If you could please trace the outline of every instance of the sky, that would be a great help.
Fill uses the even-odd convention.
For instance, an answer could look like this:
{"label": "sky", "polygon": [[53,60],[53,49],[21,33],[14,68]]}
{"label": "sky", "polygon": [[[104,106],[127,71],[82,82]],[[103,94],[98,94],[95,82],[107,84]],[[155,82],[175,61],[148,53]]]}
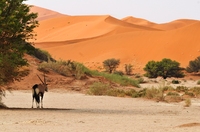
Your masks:
{"label": "sky", "polygon": [[25,3],[49,9],[63,14],[75,16],[73,15],[110,15],[119,19],[126,18],[124,17],[131,16],[141,18],[157,23],[164,23],[179,19],[193,19],[200,20],[200,0],[27,0]]}

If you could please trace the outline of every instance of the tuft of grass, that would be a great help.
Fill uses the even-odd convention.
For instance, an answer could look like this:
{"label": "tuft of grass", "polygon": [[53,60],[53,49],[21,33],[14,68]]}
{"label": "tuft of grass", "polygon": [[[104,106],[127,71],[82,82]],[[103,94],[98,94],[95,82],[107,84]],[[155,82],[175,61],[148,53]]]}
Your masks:
{"label": "tuft of grass", "polygon": [[200,80],[198,80],[197,83],[197,85],[200,85]]}
{"label": "tuft of grass", "polygon": [[168,91],[167,96],[181,96],[176,92],[169,92]]}
{"label": "tuft of grass", "polygon": [[90,75],[95,76],[100,76],[106,78],[106,79],[112,81],[110,82],[114,82],[120,84],[122,86],[130,86],[128,85],[133,86],[140,88],[139,82],[136,80],[130,78],[126,76],[122,76],[117,74],[111,74],[103,72],[100,72],[92,70],[89,70],[87,71]]}
{"label": "tuft of grass", "polygon": [[198,97],[196,98],[200,97],[200,87],[194,87],[189,90],[194,93],[195,97]]}
{"label": "tuft of grass", "polygon": [[108,84],[106,84],[99,82],[95,82],[89,87],[88,94],[91,95],[96,95],[100,96],[103,95],[111,96],[120,97],[125,97],[125,96],[137,98],[135,97],[141,97],[141,93],[134,90],[135,89],[125,90],[121,89],[113,88]]}
{"label": "tuft of grass", "polygon": [[191,98],[190,100],[189,98],[185,100],[185,107],[190,107],[191,105]]}
{"label": "tuft of grass", "polygon": [[164,99],[164,93],[163,88],[156,88],[152,87],[152,88],[146,90],[146,92],[145,97],[149,99],[156,99],[158,101],[163,101]]}
{"label": "tuft of grass", "polygon": [[110,88],[111,87],[107,84],[105,84],[100,82],[96,82],[92,84],[89,88],[88,94],[93,95],[107,95],[107,93]]}
{"label": "tuft of grass", "polygon": [[183,86],[177,86],[176,91],[179,92],[187,92],[189,89],[187,87]]}
{"label": "tuft of grass", "polygon": [[59,60],[61,61],[51,62],[53,61],[48,62],[44,62],[42,63],[38,66],[38,70],[46,72],[50,69],[64,76],[73,76],[77,79],[81,79],[86,75],[88,70],[83,64],[76,62],[68,60],[69,61],[65,61]]}

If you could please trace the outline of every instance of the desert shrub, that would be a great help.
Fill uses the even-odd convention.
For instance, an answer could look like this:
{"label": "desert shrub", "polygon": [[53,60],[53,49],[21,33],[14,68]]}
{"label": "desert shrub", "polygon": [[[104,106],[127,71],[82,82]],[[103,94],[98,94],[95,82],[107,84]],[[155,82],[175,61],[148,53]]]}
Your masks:
{"label": "desert shrub", "polygon": [[188,88],[184,86],[177,86],[175,90],[178,92],[187,92],[188,90]]}
{"label": "desert shrub", "polygon": [[196,59],[189,62],[189,65],[186,69],[186,71],[190,73],[193,72],[199,72],[200,70],[200,56],[196,58]]}
{"label": "desert shrub", "polygon": [[126,92],[124,90],[120,89],[110,89],[107,91],[107,95],[110,96],[121,97],[125,97],[126,96]]}
{"label": "desert shrub", "polygon": [[170,60],[172,59],[168,59],[164,58],[164,59],[161,60],[163,61],[149,61],[146,65],[144,69],[146,71],[145,76],[152,78],[157,78],[155,77],[162,76],[165,80],[168,77],[182,77],[184,76],[183,71],[182,73],[183,68],[179,67],[180,65],[181,64],[175,61]]}
{"label": "desert shrub", "polygon": [[103,62],[103,66],[107,72],[112,73],[113,73],[113,70],[114,72],[119,65],[120,64],[120,60],[118,59],[111,58],[113,59],[108,59],[104,61]]}
{"label": "desert shrub", "polygon": [[145,82],[144,78],[141,77],[136,80],[140,83],[145,83]]}
{"label": "desert shrub", "polygon": [[194,93],[190,91],[186,91],[185,94],[186,95],[191,96],[189,97],[194,97],[196,95]]}
{"label": "desert shrub", "polygon": [[113,74],[116,74],[122,76],[124,75],[123,71],[114,71]]}
{"label": "desert shrub", "polygon": [[82,78],[87,74],[89,74],[89,69],[84,66],[83,64],[76,62],[68,60],[69,61],[65,61],[59,60],[61,61],[51,62],[53,61],[48,62],[44,62],[42,63],[38,66],[38,70],[42,70],[43,71],[47,70],[48,72],[48,69],[51,69],[56,72],[64,76],[73,76],[77,79],[81,79]]}
{"label": "desert shrub", "polygon": [[162,93],[164,93],[162,88],[158,88],[160,89],[156,88],[153,87],[146,90],[146,92],[145,97],[149,99],[155,99],[159,101],[164,100],[164,94]]}
{"label": "desert shrub", "polygon": [[179,84],[181,82],[178,80],[172,80],[172,84]]}
{"label": "desert shrub", "polygon": [[200,95],[200,87],[194,87],[189,90],[191,91],[196,95],[194,96],[199,97]]}
{"label": "desert shrub", "polygon": [[200,85],[200,80],[198,80],[197,83],[197,85]]}
{"label": "desert shrub", "polygon": [[110,74],[103,72],[94,71],[90,70],[92,71],[88,71],[88,73],[94,76],[100,76],[104,77],[109,80],[113,82],[117,83],[123,86],[127,86],[129,85],[137,87],[140,87],[139,82],[136,80],[130,78],[126,76],[122,76],[115,74]]}
{"label": "desert shrub", "polygon": [[107,95],[108,90],[110,89],[110,85],[109,84],[105,84],[100,82],[96,82],[92,84],[89,88],[88,94],[93,95]]}
{"label": "desert shrub", "polygon": [[31,55],[39,59],[40,60],[48,62],[49,61],[56,61],[56,60],[52,58],[52,57],[47,51],[39,49],[40,48],[35,48],[35,47],[28,43],[26,43],[24,47],[23,47],[27,54]]}
{"label": "desert shrub", "polygon": [[169,102],[181,102],[183,100],[181,96],[176,94],[172,95],[174,94],[165,96],[164,101]]}
{"label": "desert shrub", "polygon": [[136,96],[135,93],[133,97],[136,97],[134,96],[139,97],[145,97],[147,89],[148,88],[144,88],[144,89],[138,91]]}
{"label": "desert shrub", "polygon": [[132,97],[134,97],[135,94],[137,94],[137,91],[133,89],[129,89],[131,90],[126,91],[126,95]]}
{"label": "desert shrub", "polygon": [[127,75],[131,75],[131,74],[133,70],[133,65],[129,64],[125,64],[125,72]]}
{"label": "desert shrub", "polygon": [[168,91],[167,96],[181,96],[176,92],[169,92]]}
{"label": "desert shrub", "polygon": [[186,99],[185,102],[185,107],[190,107],[191,105],[191,99]]}
{"label": "desert shrub", "polygon": [[174,91],[174,88],[171,86],[163,86],[163,91]]}
{"label": "desert shrub", "polygon": [[177,80],[172,80],[172,84],[178,84],[181,83]]}
{"label": "desert shrub", "polygon": [[135,73],[135,78],[141,78],[142,77],[138,72],[136,75]]}
{"label": "desert shrub", "polygon": [[108,84],[103,83],[99,82],[96,82],[92,84],[89,88],[88,94],[93,95],[105,95],[119,97],[129,96],[125,90],[121,89],[113,88]]}

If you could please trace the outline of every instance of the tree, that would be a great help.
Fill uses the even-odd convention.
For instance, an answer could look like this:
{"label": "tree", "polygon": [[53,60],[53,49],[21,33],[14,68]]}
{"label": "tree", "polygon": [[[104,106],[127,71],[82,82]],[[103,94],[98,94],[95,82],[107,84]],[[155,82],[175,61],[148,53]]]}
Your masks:
{"label": "tree", "polygon": [[106,70],[107,71],[110,73],[111,73],[116,70],[116,69],[119,65],[120,64],[120,60],[118,59],[117,59],[111,58],[113,59],[108,59],[104,61],[103,62],[103,66]]}
{"label": "tree", "polygon": [[190,73],[193,72],[199,72],[200,70],[200,56],[198,57],[194,60],[189,62],[189,65],[186,69],[186,71]]}
{"label": "tree", "polygon": [[184,75],[182,71],[184,69],[180,67],[180,63],[179,63],[175,61],[170,60],[172,59],[168,59],[164,58],[163,60],[159,62],[160,61],[155,62],[157,61],[151,61],[147,63],[144,69],[147,73],[145,74],[146,76],[151,78],[155,78],[159,76],[162,76],[165,80],[168,77],[183,77]]}
{"label": "tree", "polygon": [[1,0],[0,3],[0,85],[5,84],[13,81],[18,78],[18,69],[22,66],[27,65],[27,61],[23,58],[23,56],[25,52],[24,48],[23,48],[26,43],[27,40],[32,39],[33,39],[35,35],[33,31],[35,27],[37,27],[38,26],[37,15],[36,13],[30,13],[30,6],[27,5],[22,2],[26,1],[27,0]]}
{"label": "tree", "polygon": [[125,64],[125,71],[127,75],[131,75],[133,69],[133,65],[129,64]]}

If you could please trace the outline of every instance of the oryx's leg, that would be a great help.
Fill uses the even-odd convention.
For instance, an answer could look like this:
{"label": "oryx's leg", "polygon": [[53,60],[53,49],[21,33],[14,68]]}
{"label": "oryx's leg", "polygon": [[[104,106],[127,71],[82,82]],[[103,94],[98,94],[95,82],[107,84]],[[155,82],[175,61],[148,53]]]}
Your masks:
{"label": "oryx's leg", "polygon": [[44,93],[40,93],[41,95],[41,108],[43,108],[43,99]]}
{"label": "oryx's leg", "polygon": [[33,97],[32,102],[32,109],[33,107],[34,99],[34,95]]}

